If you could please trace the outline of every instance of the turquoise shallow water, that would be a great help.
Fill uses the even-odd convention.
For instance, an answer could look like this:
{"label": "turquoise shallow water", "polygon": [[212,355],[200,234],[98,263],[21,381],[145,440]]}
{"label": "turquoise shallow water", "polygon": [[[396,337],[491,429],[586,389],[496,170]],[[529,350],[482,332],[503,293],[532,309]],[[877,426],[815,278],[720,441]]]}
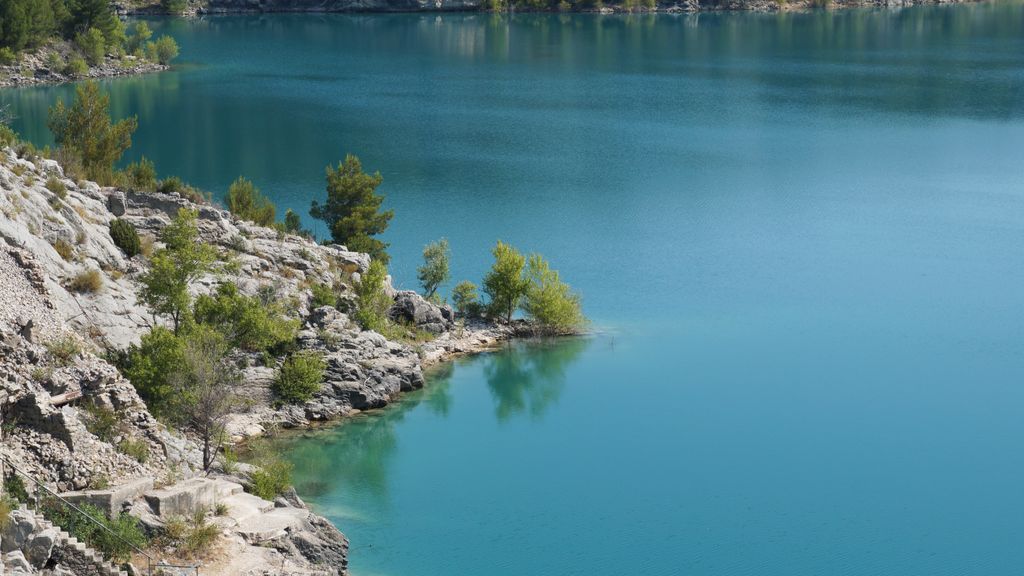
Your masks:
{"label": "turquoise shallow water", "polygon": [[[323,167],[352,151],[385,176],[384,191],[397,214],[389,234],[397,282],[411,288],[421,245],[443,235],[452,241],[455,277],[478,279],[488,264],[487,248],[498,238],[545,253],[581,292],[599,335],[549,346],[525,345],[458,363],[395,408],[290,442],[298,490],[351,536],[356,575],[524,574],[891,575],[1016,574],[1024,563],[1024,458],[1018,446],[1024,431],[1024,168],[1024,8],[1019,2],[946,7],[788,15],[719,14],[673,17],[406,15],[229,17],[155,23],[180,39],[183,64],[171,74],[107,82],[118,114],[138,113],[141,125],[132,154],[152,157],[161,169],[221,193],[239,173],[251,178],[281,205],[303,210],[323,189]],[[44,143],[44,110],[66,87],[0,93],[19,113],[18,129]]]}

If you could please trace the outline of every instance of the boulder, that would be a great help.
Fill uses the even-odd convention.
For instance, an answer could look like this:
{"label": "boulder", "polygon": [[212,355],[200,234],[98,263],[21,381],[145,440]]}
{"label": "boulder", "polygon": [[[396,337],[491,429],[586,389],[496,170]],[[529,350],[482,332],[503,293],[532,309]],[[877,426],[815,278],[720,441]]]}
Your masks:
{"label": "boulder", "polygon": [[8,523],[0,534],[0,553],[6,554],[20,550],[27,544],[31,536],[38,528],[37,522],[33,514],[25,510],[14,510],[10,514]]}
{"label": "boulder", "polygon": [[393,320],[411,324],[420,329],[436,334],[442,334],[453,327],[453,314],[450,308],[444,310],[439,306],[427,300],[414,291],[398,291],[395,296],[395,302],[389,310],[389,317]]}
{"label": "boulder", "polygon": [[13,576],[25,574],[26,575],[33,573],[32,567],[22,552],[18,550],[6,554],[3,558],[3,566],[11,572],[9,573]]}
{"label": "boulder", "polygon": [[107,207],[114,216],[119,217],[124,215],[127,210],[127,202],[125,194],[123,192],[115,190],[107,196]]}
{"label": "boulder", "polygon": [[40,568],[44,567],[47,563],[52,555],[53,549],[58,540],[59,536],[58,532],[56,528],[48,528],[36,534],[35,534],[24,549],[25,555],[29,562],[34,566]]}

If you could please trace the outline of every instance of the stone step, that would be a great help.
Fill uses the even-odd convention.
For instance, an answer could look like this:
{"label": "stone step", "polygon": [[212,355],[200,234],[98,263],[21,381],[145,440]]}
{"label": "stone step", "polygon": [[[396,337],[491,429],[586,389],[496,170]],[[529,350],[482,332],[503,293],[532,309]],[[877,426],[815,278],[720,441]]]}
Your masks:
{"label": "stone step", "polygon": [[[58,527],[56,531],[56,540],[65,546],[70,546],[80,554],[84,560],[95,568],[98,573],[104,576],[127,576],[127,572],[122,572],[119,568],[109,563],[97,552],[84,543]],[[27,506],[21,505],[19,509],[33,516],[38,526],[48,529],[54,528],[54,524],[38,512],[29,510]]]}
{"label": "stone step", "polygon": [[311,513],[307,510],[294,508],[277,508],[265,513],[251,516],[239,522],[234,531],[251,543],[260,543],[283,536],[289,531],[296,529],[305,523]]}
{"label": "stone step", "polygon": [[223,498],[220,503],[227,506],[227,512],[226,516],[239,523],[251,518],[268,512],[274,509],[273,503],[243,492]]}
{"label": "stone step", "polygon": [[173,516],[189,516],[199,509],[204,508],[209,509],[215,505],[218,494],[217,485],[215,481],[203,478],[193,478],[165,488],[146,492],[144,496],[153,511],[159,516],[166,518]]}
{"label": "stone step", "polygon": [[214,483],[219,497],[224,498],[245,492],[242,485],[237,483],[219,479],[216,479]]}

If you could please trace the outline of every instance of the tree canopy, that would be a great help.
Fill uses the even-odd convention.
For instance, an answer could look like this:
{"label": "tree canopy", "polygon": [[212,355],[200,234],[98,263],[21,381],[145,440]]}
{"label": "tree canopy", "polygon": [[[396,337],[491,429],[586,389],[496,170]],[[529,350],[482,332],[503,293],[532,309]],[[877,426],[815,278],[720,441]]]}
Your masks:
{"label": "tree canopy", "polygon": [[370,175],[364,172],[360,160],[350,153],[336,168],[328,167],[326,171],[327,187],[327,200],[322,204],[314,200],[310,210],[310,216],[325,222],[329,228],[333,242],[344,245],[351,250],[368,253],[374,259],[387,263],[391,260],[386,251],[388,244],[374,237],[384,232],[394,214],[392,210],[380,211],[384,197],[375,192],[383,180],[379,172]]}
{"label": "tree canopy", "polygon": [[430,299],[435,296],[437,289],[450,280],[449,260],[450,254],[448,241],[443,238],[424,247],[423,254],[424,264],[417,269],[417,277],[423,287],[425,296]]}
{"label": "tree canopy", "polygon": [[131,145],[131,137],[137,127],[137,119],[133,117],[113,123],[109,114],[109,95],[101,90],[96,82],[90,81],[76,86],[76,98],[70,107],[66,107],[62,99],[49,110],[48,126],[58,144],[76,156],[81,161],[87,177],[101,184],[111,184],[114,177],[114,165]]}
{"label": "tree canopy", "polygon": [[491,269],[483,279],[483,290],[489,297],[489,313],[494,317],[510,322],[529,285],[529,280],[524,277],[525,257],[513,247],[498,240],[492,252],[495,260]]}

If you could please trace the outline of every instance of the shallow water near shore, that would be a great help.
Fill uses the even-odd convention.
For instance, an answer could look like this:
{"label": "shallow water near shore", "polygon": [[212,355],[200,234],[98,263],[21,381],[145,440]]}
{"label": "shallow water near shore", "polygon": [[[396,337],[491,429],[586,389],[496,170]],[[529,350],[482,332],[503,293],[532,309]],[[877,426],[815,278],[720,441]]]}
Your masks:
{"label": "shallow water near shore", "polygon": [[[445,235],[452,243],[454,279],[480,279],[496,238],[545,254],[582,293],[597,334],[587,338],[523,344],[454,363],[430,376],[430,388],[341,426],[284,439],[300,494],[348,533],[356,576],[513,575],[875,575],[1014,574],[1024,562],[1024,453],[1024,289],[1024,4],[986,4],[782,15],[725,14],[643,17],[580,15],[276,15],[152,21],[181,43],[183,65],[171,73],[106,82],[116,114],[140,115],[132,154],[219,194],[243,173],[279,204],[305,214],[310,200],[323,194],[323,167],[352,151],[386,178],[382,190],[397,213],[389,233],[396,283],[412,289],[422,244]],[[45,108],[69,86],[0,92],[18,115],[16,129],[45,144]]]}

